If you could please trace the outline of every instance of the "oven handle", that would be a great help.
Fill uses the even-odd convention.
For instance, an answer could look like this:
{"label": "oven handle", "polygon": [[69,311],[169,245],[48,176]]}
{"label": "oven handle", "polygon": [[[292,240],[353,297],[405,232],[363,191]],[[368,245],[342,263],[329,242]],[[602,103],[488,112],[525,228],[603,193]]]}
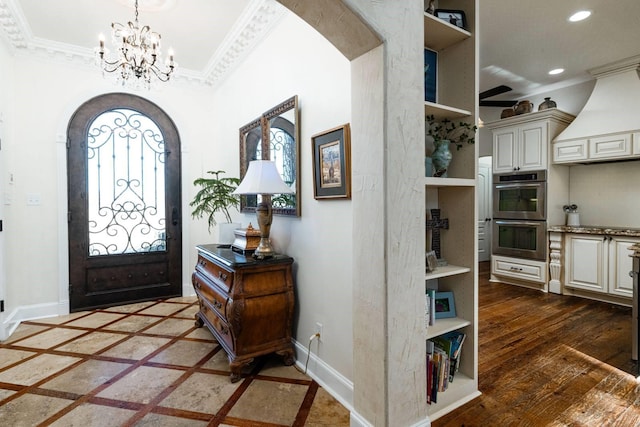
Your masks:
{"label": "oven handle", "polygon": [[494,184],[496,190],[504,189],[523,188],[541,187],[544,183],[545,182],[543,182],[535,182],[531,183],[521,183],[499,184]]}
{"label": "oven handle", "polygon": [[546,225],[546,221],[533,221],[501,220],[494,220],[494,224],[497,225],[502,225],[525,226],[530,226],[543,227]]}

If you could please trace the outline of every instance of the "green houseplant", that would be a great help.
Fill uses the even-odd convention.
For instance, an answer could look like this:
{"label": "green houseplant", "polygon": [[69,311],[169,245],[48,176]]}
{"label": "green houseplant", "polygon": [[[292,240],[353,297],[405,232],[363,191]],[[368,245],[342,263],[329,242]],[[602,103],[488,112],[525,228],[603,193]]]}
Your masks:
{"label": "green houseplant", "polygon": [[456,150],[460,150],[465,144],[474,144],[477,126],[461,121],[456,122],[446,118],[439,121],[438,122],[432,114],[426,117],[426,136],[432,137],[435,148],[431,157],[434,169],[433,176],[442,177],[447,177],[448,168],[453,156],[449,148],[450,144],[456,145]]}
{"label": "green houseplant", "polygon": [[209,231],[212,227],[217,225],[217,221],[215,215],[219,213],[223,214],[227,222],[231,224],[232,220],[229,210],[232,208],[238,209],[240,200],[238,195],[232,194],[240,183],[240,179],[232,177],[221,177],[220,175],[227,172],[219,170],[206,172],[214,176],[211,178],[199,178],[194,181],[193,185],[201,187],[189,205],[194,208],[191,217],[200,219],[207,216]]}

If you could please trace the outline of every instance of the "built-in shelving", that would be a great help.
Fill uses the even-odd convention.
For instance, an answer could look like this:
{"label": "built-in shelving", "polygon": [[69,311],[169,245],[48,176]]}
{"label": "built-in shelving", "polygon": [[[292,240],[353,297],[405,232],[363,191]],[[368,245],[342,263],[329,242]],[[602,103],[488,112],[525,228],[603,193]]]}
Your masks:
{"label": "built-in shelving", "polygon": [[[440,229],[441,255],[451,264],[439,267],[425,275],[425,284],[440,292],[453,292],[457,317],[435,319],[434,324],[425,328],[426,339],[430,339],[452,331],[460,331],[466,334],[460,358],[460,368],[445,391],[437,393],[437,402],[427,405],[428,421],[433,421],[481,394],[478,390],[477,301],[477,226],[476,209],[477,163],[478,149],[477,144],[452,150],[453,159],[448,171],[448,177],[425,177],[427,211],[436,208],[441,210],[441,218],[450,220],[448,228]],[[437,7],[454,10],[464,10],[468,29],[462,29],[432,15],[424,14],[424,47],[436,51],[438,56],[437,102],[424,102],[424,117],[432,115],[438,120],[461,120],[471,123],[477,123],[478,98],[477,79],[477,28],[478,0],[440,0]],[[429,242],[426,249],[431,250]]]}

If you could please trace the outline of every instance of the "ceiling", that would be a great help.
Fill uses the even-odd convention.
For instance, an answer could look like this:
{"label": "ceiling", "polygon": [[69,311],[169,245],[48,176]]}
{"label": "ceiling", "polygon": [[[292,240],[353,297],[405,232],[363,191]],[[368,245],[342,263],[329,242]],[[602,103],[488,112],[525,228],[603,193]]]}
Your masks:
{"label": "ceiling", "polygon": [[[544,0],[524,1],[502,0],[480,0],[480,92],[502,84],[512,87],[513,91],[490,99],[516,99],[590,79],[588,69],[621,59],[640,54],[640,0]],[[162,34],[163,51],[174,50],[181,77],[211,84],[222,78],[269,30],[287,10],[274,0],[140,0],[139,22]],[[73,56],[93,67],[93,50],[97,44],[99,32],[106,35],[106,48],[110,47],[110,22],[124,23],[134,20],[133,0],[0,0],[0,22],[2,34],[16,53],[38,53],[65,58]],[[591,18],[578,23],[568,23],[568,16],[581,8],[593,11]],[[566,70],[562,75],[550,76],[548,70],[560,67]]]}

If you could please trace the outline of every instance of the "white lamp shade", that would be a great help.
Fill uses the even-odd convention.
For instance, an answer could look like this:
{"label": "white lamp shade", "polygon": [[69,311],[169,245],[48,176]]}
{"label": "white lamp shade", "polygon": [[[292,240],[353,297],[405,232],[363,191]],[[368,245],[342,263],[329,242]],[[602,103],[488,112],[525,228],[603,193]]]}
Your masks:
{"label": "white lamp shade", "polygon": [[291,194],[295,192],[290,187],[285,184],[280,175],[274,162],[266,160],[254,160],[249,163],[249,167],[242,181],[233,193],[242,195],[265,194]]}

